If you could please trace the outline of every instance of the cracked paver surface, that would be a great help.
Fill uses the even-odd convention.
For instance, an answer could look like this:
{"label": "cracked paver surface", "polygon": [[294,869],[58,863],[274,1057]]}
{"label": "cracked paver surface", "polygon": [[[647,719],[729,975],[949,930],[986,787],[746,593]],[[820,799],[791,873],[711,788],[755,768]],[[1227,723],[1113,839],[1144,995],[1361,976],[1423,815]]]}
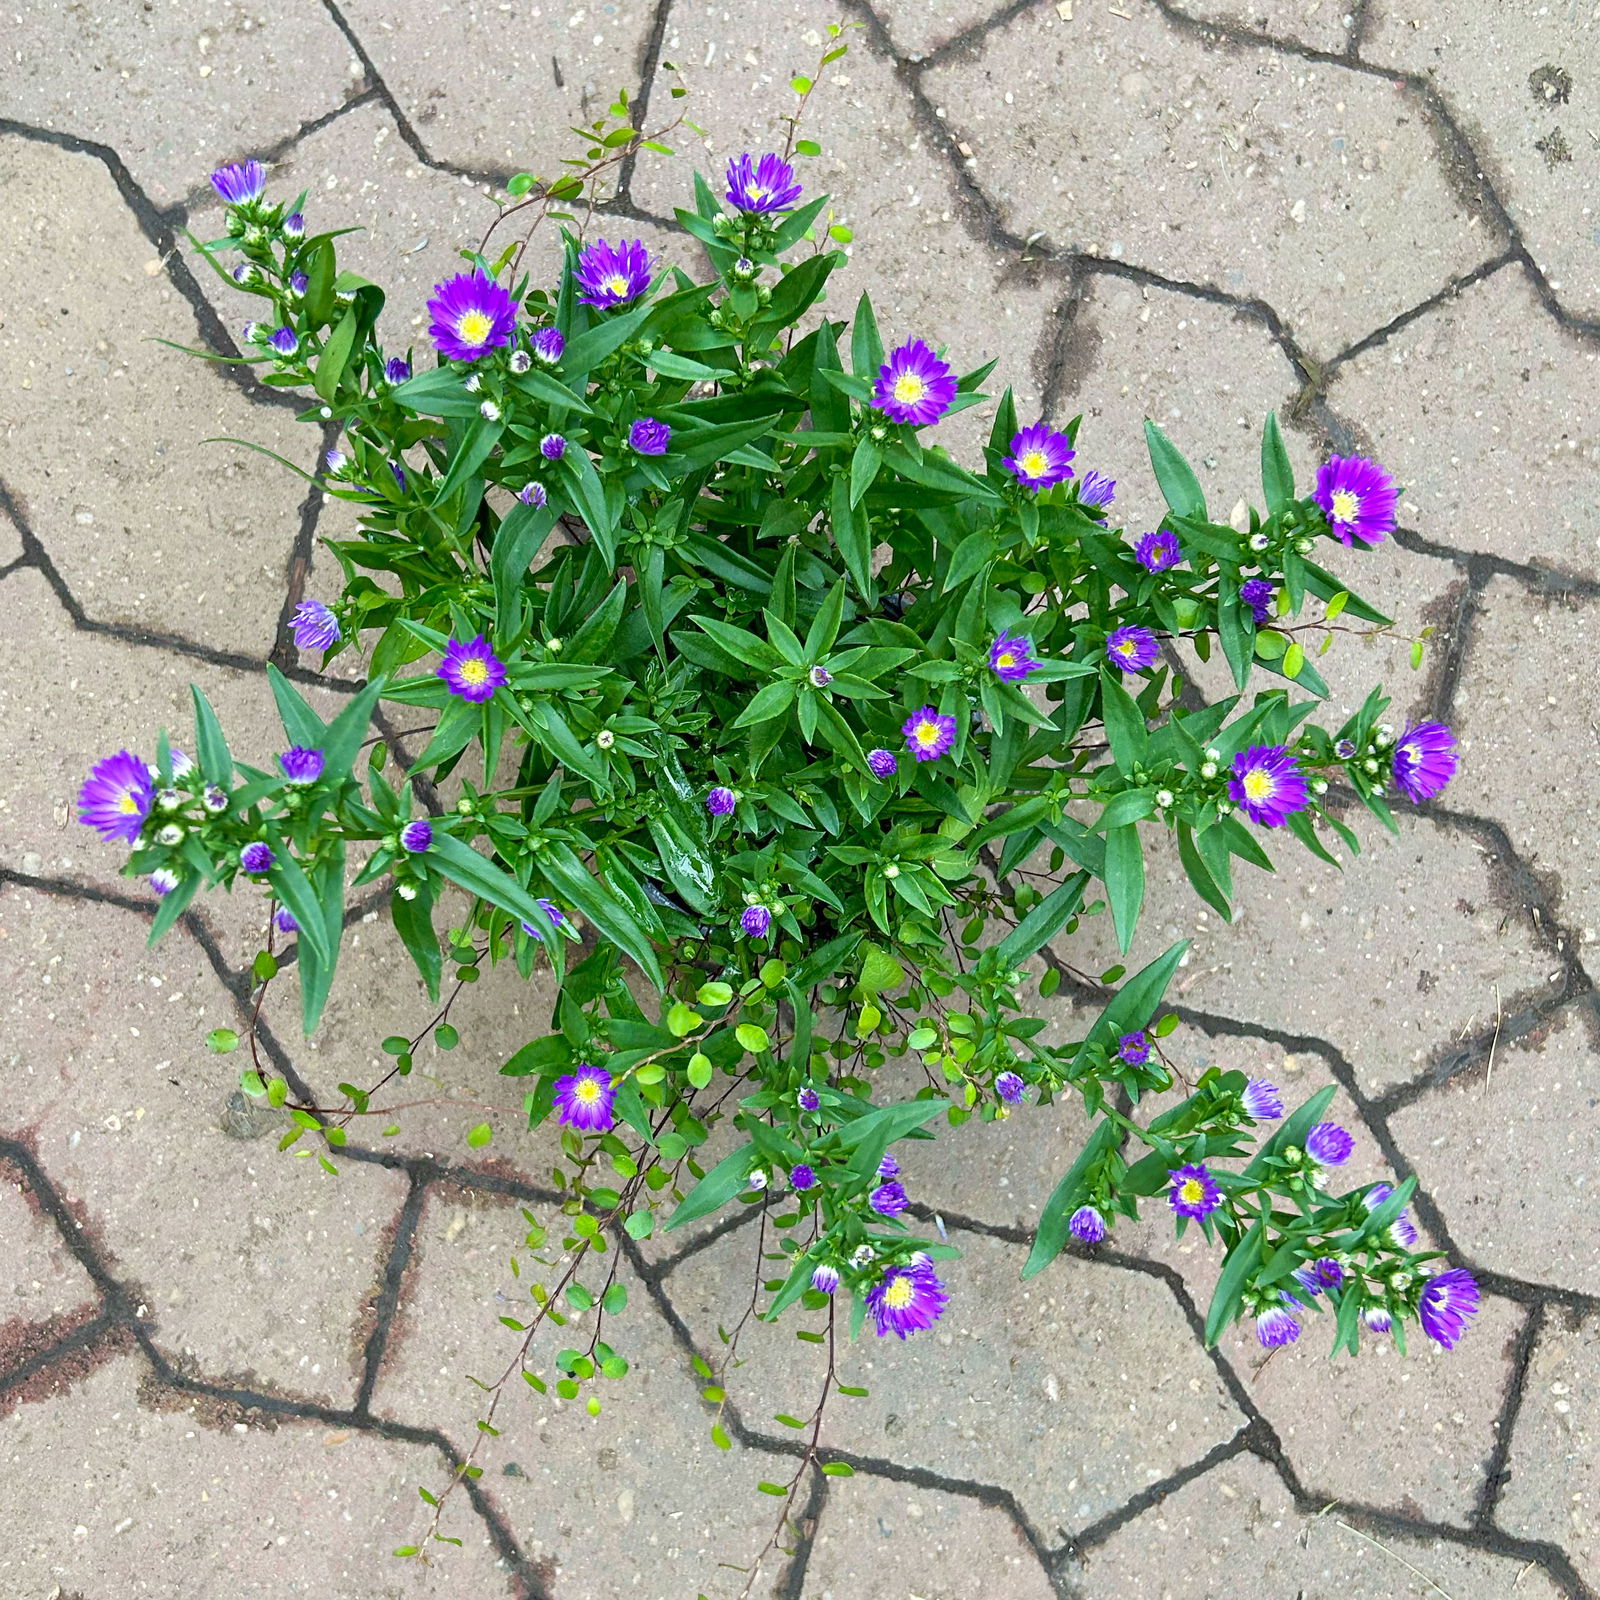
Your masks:
{"label": "cracked paver surface", "polygon": [[[1069,1600],[1588,1597],[1599,1591],[1600,1252],[1589,1206],[1596,1165],[1596,721],[1585,671],[1600,594],[1593,381],[1600,350],[1600,26],[1586,5],[1494,6],[1487,0],[842,0],[853,52],[823,73],[814,168],[861,257],[840,277],[839,306],[873,281],[885,324],[1001,366],[1027,406],[1085,419],[1080,450],[1118,479],[1130,529],[1159,514],[1138,434],[1145,414],[1171,431],[1221,509],[1250,493],[1261,414],[1278,408],[1299,474],[1331,449],[1377,453],[1410,486],[1402,531],[1349,574],[1411,634],[1434,630],[1423,671],[1390,639],[1326,659],[1336,705],[1383,674],[1402,713],[1453,721],[1467,757],[1456,785],[1339,877],[1302,856],[1242,886],[1237,924],[1221,927],[1154,853],[1145,938],[1192,937],[1170,1050],[1187,1073],[1214,1061],[1273,1077],[1297,1099],[1330,1082],[1361,1140],[1352,1175],[1417,1174],[1419,1227],[1481,1277],[1485,1311],[1458,1352],[1372,1350],[1330,1371],[1311,1339],[1268,1360],[1246,1335],[1199,1345],[1215,1260],[1154,1218],[1020,1286],[1029,1230],[1084,1126],[1073,1108],[1037,1108],[913,1154],[907,1182],[965,1250],[939,1331],[906,1347],[851,1346],[840,1368],[873,1395],[843,1403],[828,1440],[855,1474],[807,1483],[795,1541],[762,1568],[761,1597]],[[242,748],[271,749],[267,660],[296,671],[322,704],[349,692],[297,666],[282,619],[328,575],[317,537],[349,524],[264,459],[201,441],[234,433],[309,463],[321,446],[287,400],[232,368],[196,366],[148,337],[228,352],[245,310],[185,252],[183,231],[215,232],[208,169],[254,154],[334,224],[361,223],[351,262],[390,287],[386,339],[416,341],[427,287],[490,215],[484,188],[560,155],[540,135],[681,68],[701,127],[673,159],[632,165],[605,222],[689,256],[670,219],[684,171],[767,136],[788,76],[815,63],[817,13],[791,0],[636,0],[513,9],[472,0],[275,0],[67,8],[18,0],[0,102],[0,575],[9,663],[0,709],[13,777],[0,784],[0,1430],[0,1591],[19,1600],[243,1596],[736,1596],[771,1518],[755,1481],[783,1477],[797,1445],[767,1407],[807,1410],[817,1363],[787,1325],[743,1333],[717,1451],[692,1359],[717,1359],[763,1241],[759,1210],[617,1251],[630,1302],[615,1334],[637,1366],[595,1419],[531,1390],[511,1397],[483,1474],[449,1502],[432,1566],[390,1557],[423,1530],[416,1487],[441,1484],[472,1443],[485,1379],[503,1360],[522,1210],[552,1212],[547,1137],[514,1133],[467,1160],[465,1105],[419,1111],[392,1141],[353,1139],[336,1178],[275,1148],[280,1117],[230,1106],[235,1068],[204,1051],[205,1031],[244,1019],[261,908],[244,896],[197,905],[159,953],[142,951],[149,902],[70,816],[75,784],[98,753],[184,725],[186,683],[202,682]],[[387,924],[363,906],[323,1033],[308,1047],[269,1020],[262,1046],[301,1085],[356,1079],[422,1009]],[[462,1047],[418,1060],[439,1093],[482,1102],[549,997],[495,973],[461,1012]],[[1081,1027],[1112,954],[1097,926],[1057,945],[1052,1029]]]}

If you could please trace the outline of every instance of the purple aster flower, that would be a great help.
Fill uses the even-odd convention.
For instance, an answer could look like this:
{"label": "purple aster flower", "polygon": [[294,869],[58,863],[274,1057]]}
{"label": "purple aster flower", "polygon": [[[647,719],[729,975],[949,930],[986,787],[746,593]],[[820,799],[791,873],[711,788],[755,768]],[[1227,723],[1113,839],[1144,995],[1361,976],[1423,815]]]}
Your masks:
{"label": "purple aster flower", "polygon": [[890,1266],[882,1279],[865,1296],[866,1307],[875,1320],[877,1334],[882,1337],[893,1331],[902,1341],[909,1334],[931,1327],[943,1313],[949,1294],[929,1263]]}
{"label": "purple aster flower", "polygon": [[1273,746],[1253,746],[1235,755],[1227,792],[1251,820],[1263,826],[1274,827],[1281,825],[1289,815],[1306,807],[1309,799],[1306,781],[1294,757],[1283,745]]}
{"label": "purple aster flower", "polygon": [[433,838],[433,830],[430,822],[425,819],[417,819],[407,823],[400,831],[399,838],[402,849],[411,854],[425,853],[430,849]]}
{"label": "purple aster flower", "polygon": [[249,874],[263,874],[270,870],[275,860],[275,854],[264,841],[251,841],[240,850],[240,864],[243,871]]}
{"label": "purple aster flower", "polygon": [[831,1295],[839,1288],[840,1275],[836,1267],[826,1264],[821,1264],[814,1269],[811,1281],[812,1288],[822,1293]]}
{"label": "purple aster flower", "polygon": [[457,275],[437,286],[426,307],[433,320],[428,333],[442,355],[449,360],[474,361],[489,351],[509,344],[514,333],[516,304],[510,293],[495,281],[477,272]]}
{"label": "purple aster flower", "polygon": [[389,384],[397,386],[409,380],[412,375],[411,365],[405,358],[391,357],[385,362],[385,378]]}
{"label": "purple aster flower", "polygon": [[1446,1349],[1453,1349],[1464,1335],[1470,1318],[1478,1313],[1480,1301],[1478,1285],[1470,1273],[1463,1268],[1452,1268],[1429,1280],[1419,1299],[1418,1313],[1424,1332]]}
{"label": "purple aster flower", "polygon": [[552,432],[544,435],[540,442],[540,451],[543,458],[549,461],[559,461],[564,455],[567,448],[567,440],[559,433]]}
{"label": "purple aster flower", "polygon": [[316,649],[326,651],[339,641],[341,635],[337,620],[332,610],[325,604],[316,600],[307,600],[298,604],[291,620],[291,628],[296,646],[300,650]]}
{"label": "purple aster flower", "polygon": [[792,208],[802,195],[802,186],[796,182],[792,166],[776,154],[767,153],[758,158],[746,153],[729,160],[726,174],[728,202],[741,211],[764,215],[778,213]]}
{"label": "purple aster flower", "polygon": [[1201,1164],[1189,1164],[1168,1172],[1172,1184],[1169,1194],[1169,1206],[1176,1215],[1198,1220],[1202,1219],[1218,1208],[1222,1202],[1221,1191],[1207,1168]]}
{"label": "purple aster flower", "polygon": [[1274,1348],[1295,1342],[1302,1331],[1299,1322],[1285,1306],[1269,1306],[1257,1314],[1256,1325],[1257,1336],[1261,1345],[1268,1348]]}
{"label": "purple aster flower", "polygon": [[1344,1271],[1338,1262],[1328,1257],[1322,1257],[1295,1268],[1292,1275],[1308,1295],[1315,1297],[1327,1289],[1337,1288],[1344,1280]]}
{"label": "purple aster flower", "polygon": [[991,668],[1002,681],[1012,683],[1023,681],[1042,664],[1031,656],[1032,640],[1023,636],[1012,636],[1002,632],[992,644],[989,659]]}
{"label": "purple aster flower", "polygon": [[614,1124],[613,1105],[615,1093],[610,1072],[605,1069],[581,1062],[574,1073],[561,1076],[556,1080],[554,1105],[561,1123],[584,1133],[608,1132]]}
{"label": "purple aster flower", "polygon": [[517,497],[522,504],[537,509],[545,507],[548,501],[547,492],[543,485],[535,481],[530,481],[518,492]]}
{"label": "purple aster flower", "polygon": [[1341,1166],[1350,1156],[1354,1148],[1354,1140],[1349,1132],[1336,1123],[1327,1121],[1316,1124],[1307,1134],[1305,1147],[1309,1155],[1322,1166]]}
{"label": "purple aster flower", "polygon": [[267,341],[271,348],[281,357],[289,357],[297,352],[299,345],[298,337],[293,329],[287,326],[281,326],[270,334]]}
{"label": "purple aster flower", "polygon": [[1037,493],[1064,481],[1074,475],[1070,464],[1075,455],[1067,435],[1049,428],[1047,424],[1041,421],[1015,433],[1010,444],[1011,455],[1002,458],[1001,464],[1014,475],[1022,486]]}
{"label": "purple aster flower", "polygon": [[290,240],[297,241],[303,238],[305,230],[305,225],[302,213],[295,212],[286,217],[281,225],[283,235]]}
{"label": "purple aster flower", "polygon": [[1267,1080],[1259,1078],[1250,1078],[1241,1096],[1241,1105],[1246,1114],[1255,1121],[1273,1120],[1284,1116],[1284,1105],[1277,1087]]}
{"label": "purple aster flower", "polygon": [[948,364],[943,361],[920,339],[913,339],[892,352],[880,369],[871,403],[894,422],[919,427],[937,423],[949,408],[957,392],[957,383]]}
{"label": "purple aster flower", "polygon": [[1081,505],[1095,508],[1102,512],[1114,502],[1116,484],[1114,480],[1091,469],[1081,480],[1078,490],[1078,500]]}
{"label": "purple aster flower", "polygon": [[868,752],[867,760],[869,768],[873,774],[881,780],[887,780],[897,773],[897,759],[892,751],[882,748],[876,748]]}
{"label": "purple aster flower", "polygon": [[635,420],[630,428],[628,438],[629,446],[638,454],[649,456],[660,456],[666,452],[672,435],[671,427],[650,416]]}
{"label": "purple aster flower", "polygon": [[1459,762],[1456,743],[1449,727],[1437,721],[1427,721],[1407,728],[1395,746],[1392,759],[1394,782],[1413,804],[1419,804],[1438,795],[1456,774]]}
{"label": "purple aster flower", "polygon": [[796,1096],[796,1102],[799,1109],[810,1112],[817,1110],[820,1106],[820,1096],[816,1089],[807,1085],[800,1088]]}
{"label": "purple aster flower", "polygon": [[1118,1042],[1117,1055],[1125,1063],[1131,1066],[1143,1066],[1148,1062],[1151,1052],[1151,1046],[1145,1033],[1140,1029],[1120,1036]]}
{"label": "purple aster flower", "polygon": [[878,1169],[878,1176],[883,1179],[891,1179],[899,1176],[901,1169],[897,1159],[891,1154],[886,1154],[881,1160]]}
{"label": "purple aster flower", "polygon": [[812,687],[819,688],[825,687],[833,681],[833,675],[827,668],[817,665],[810,668],[808,675],[808,680]]}
{"label": "purple aster flower", "polygon": [[280,908],[275,915],[274,920],[278,930],[286,934],[299,932],[299,925],[297,919],[285,908]]}
{"label": "purple aster flower", "polygon": [[707,794],[704,801],[707,811],[713,816],[721,817],[732,813],[736,805],[736,796],[731,788],[719,785],[712,788]]}
{"label": "purple aster flower", "polygon": [[772,917],[769,908],[761,904],[755,904],[746,907],[741,916],[739,925],[744,934],[753,938],[765,937],[771,927]]}
{"label": "purple aster flower", "polygon": [[792,1168],[790,1174],[790,1184],[795,1191],[803,1192],[816,1186],[818,1181],[815,1171],[809,1164],[801,1163]]}
{"label": "purple aster flower", "polygon": [[1074,1237],[1086,1244],[1096,1244],[1104,1240],[1108,1230],[1102,1214],[1093,1206],[1085,1205],[1078,1208],[1069,1219],[1069,1230]]}
{"label": "purple aster flower", "polygon": [[308,275],[302,271],[297,271],[289,278],[289,286],[291,294],[297,297],[303,296],[307,291],[309,284]]}
{"label": "purple aster flower", "polygon": [[147,763],[125,749],[98,762],[81,788],[78,799],[80,820],[98,831],[107,842],[135,843],[154,803],[154,786]]}
{"label": "purple aster flower", "polygon": [[1240,599],[1251,610],[1257,628],[1266,625],[1271,615],[1270,606],[1276,593],[1276,586],[1264,578],[1255,578],[1247,581],[1240,587]]}
{"label": "purple aster flower", "polygon": [[[650,282],[650,257],[644,244],[641,240],[621,241],[614,247],[601,237],[581,252],[574,273],[575,281],[582,292],[578,295],[579,302],[604,310],[628,303],[644,292]],[[536,334],[534,352],[539,353]]]}
{"label": "purple aster flower", "polygon": [[180,880],[178,874],[169,868],[158,868],[150,873],[148,881],[151,889],[158,897],[164,897],[178,887]]}
{"label": "purple aster flower", "polygon": [[1142,535],[1136,543],[1134,552],[1137,561],[1151,573],[1160,573],[1177,565],[1182,559],[1182,548],[1176,536],[1171,530],[1161,529]]}
{"label": "purple aster flower", "polygon": [[922,762],[935,759],[947,753],[955,743],[956,725],[954,717],[939,714],[932,706],[923,706],[901,726],[907,748],[917,761]]}
{"label": "purple aster flower", "polygon": [[564,352],[566,340],[560,330],[554,327],[544,327],[535,331],[530,338],[530,344],[533,356],[545,365],[554,365],[560,360]]}
{"label": "purple aster flower", "polygon": [[240,164],[226,165],[212,172],[210,181],[218,196],[229,205],[238,206],[248,205],[260,199],[265,192],[266,170],[260,161],[252,159]]}
{"label": "purple aster flower", "polygon": [[508,676],[505,666],[494,654],[482,632],[467,644],[451,640],[436,674],[445,680],[451,692],[472,703],[482,703],[491,699],[496,689],[507,682]]}
{"label": "purple aster flower", "polygon": [[[1389,1240],[1402,1249],[1413,1249],[1419,1241],[1419,1234],[1406,1209],[1402,1208],[1388,1227]],[[1393,1186],[1387,1183],[1381,1183],[1376,1185],[1363,1196],[1363,1203],[1369,1211],[1376,1209],[1394,1194]]]}
{"label": "purple aster flower", "polygon": [[314,784],[322,776],[326,758],[321,750],[296,745],[278,757],[281,772],[289,783],[297,786]]}
{"label": "purple aster flower", "polygon": [[994,1086],[1001,1099],[1010,1104],[1017,1104],[1022,1101],[1026,1087],[1025,1080],[1014,1071],[1004,1071],[994,1081]]}
{"label": "purple aster flower", "polygon": [[1388,1310],[1380,1306],[1368,1306],[1361,1312],[1362,1319],[1369,1330],[1380,1333],[1391,1331],[1392,1319]]}
{"label": "purple aster flower", "polygon": [[1151,630],[1138,626],[1126,626],[1113,631],[1106,640],[1106,655],[1122,672],[1131,673],[1148,669],[1159,657],[1159,647],[1156,637]]}
{"label": "purple aster flower", "polygon": [[1396,512],[1398,492],[1389,474],[1378,464],[1366,458],[1333,456],[1318,471],[1313,497],[1324,513],[1333,534],[1348,548],[1356,537],[1369,545],[1379,542],[1397,526]]}
{"label": "purple aster flower", "polygon": [[1348,738],[1341,738],[1334,744],[1334,752],[1337,758],[1344,761],[1352,759],[1357,754],[1357,747],[1356,742]]}
{"label": "purple aster flower", "polygon": [[[547,897],[538,897],[536,902],[552,929],[558,929],[565,924],[565,917],[561,910]],[[543,942],[545,932],[531,922],[521,921],[521,928],[526,935],[538,942]]]}

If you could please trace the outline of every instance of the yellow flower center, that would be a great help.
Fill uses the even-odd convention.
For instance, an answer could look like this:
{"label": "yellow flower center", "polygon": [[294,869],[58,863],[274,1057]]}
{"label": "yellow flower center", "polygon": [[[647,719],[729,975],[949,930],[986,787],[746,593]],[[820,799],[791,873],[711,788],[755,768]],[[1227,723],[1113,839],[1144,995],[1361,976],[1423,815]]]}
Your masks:
{"label": "yellow flower center", "polygon": [[1271,774],[1261,769],[1252,769],[1245,774],[1242,781],[1245,794],[1250,800],[1257,801],[1269,798],[1275,790],[1275,780]]}
{"label": "yellow flower center", "polygon": [[895,379],[893,390],[894,398],[902,404],[915,404],[924,397],[926,386],[923,379],[914,373],[903,373]]}
{"label": "yellow flower center", "polygon": [[117,803],[118,810],[125,814],[137,814],[140,808],[137,799],[132,792],[124,791]]}
{"label": "yellow flower center", "polygon": [[1025,452],[1021,458],[1021,466],[1025,475],[1031,477],[1040,477],[1046,473],[1048,466],[1047,459],[1043,451],[1035,449]]}
{"label": "yellow flower center", "polygon": [[1338,490],[1332,496],[1332,519],[1341,522],[1354,522],[1360,514],[1360,501],[1358,496],[1350,490]]}
{"label": "yellow flower center", "polygon": [[1137,641],[1133,639],[1124,639],[1116,644],[1114,648],[1125,657],[1130,659],[1137,653]]}
{"label": "yellow flower center", "polygon": [[891,1309],[904,1310],[912,1304],[915,1293],[915,1284],[909,1275],[900,1274],[894,1277],[886,1287],[883,1297],[883,1303]]}
{"label": "yellow flower center", "polygon": [[1001,653],[996,660],[996,666],[1002,668],[1012,668],[1016,663],[1016,657],[1012,652],[1007,651]]}
{"label": "yellow flower center", "polygon": [[488,665],[482,658],[472,657],[462,662],[459,667],[459,673],[463,681],[470,685],[477,686],[486,682],[489,675]]}
{"label": "yellow flower center", "polygon": [[763,186],[752,184],[747,189],[747,194],[752,201],[759,201],[765,198],[767,194],[766,190]]}
{"label": "yellow flower center", "polygon": [[458,339],[464,344],[474,346],[483,345],[488,339],[493,329],[492,319],[486,312],[479,310],[471,310],[463,314],[458,321],[457,332]]}
{"label": "yellow flower center", "polygon": [[915,736],[919,743],[925,746],[931,746],[938,743],[940,736],[940,730],[937,723],[925,721],[917,725]]}
{"label": "yellow flower center", "polygon": [[626,277],[619,273],[613,275],[605,281],[605,289],[612,294],[619,296],[626,296],[629,291],[629,282]]}
{"label": "yellow flower center", "polygon": [[575,1087],[573,1093],[575,1099],[586,1104],[594,1104],[602,1098],[602,1086],[596,1079],[588,1077],[582,1077]]}
{"label": "yellow flower center", "polygon": [[1203,1184],[1196,1178],[1188,1178],[1181,1186],[1179,1191],[1180,1197],[1184,1202],[1191,1204],[1200,1204],[1205,1198],[1205,1192]]}

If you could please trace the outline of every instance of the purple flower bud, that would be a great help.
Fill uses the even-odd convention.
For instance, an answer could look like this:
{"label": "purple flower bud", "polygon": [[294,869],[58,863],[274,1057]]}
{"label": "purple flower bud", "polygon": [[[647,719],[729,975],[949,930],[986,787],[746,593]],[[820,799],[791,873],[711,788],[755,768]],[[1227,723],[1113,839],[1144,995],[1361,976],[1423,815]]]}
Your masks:
{"label": "purple flower bud", "polygon": [[893,752],[883,748],[875,748],[869,752],[867,757],[868,765],[873,774],[880,779],[886,780],[894,776],[897,770],[897,760]]}
{"label": "purple flower bud", "polygon": [[831,1265],[823,1264],[815,1268],[811,1281],[813,1289],[831,1295],[839,1288],[840,1275],[837,1269]]}
{"label": "purple flower bud", "polygon": [[1343,1164],[1350,1156],[1354,1147],[1354,1140],[1348,1131],[1334,1122],[1321,1122],[1312,1128],[1306,1137],[1306,1150],[1320,1165],[1335,1166]]}
{"label": "purple flower bud", "polygon": [[285,778],[293,785],[301,786],[313,784],[323,775],[325,760],[322,750],[296,746],[278,757],[279,765]]}
{"label": "purple flower bud", "polygon": [[731,814],[736,807],[736,797],[733,790],[725,786],[716,786],[709,791],[705,799],[706,808],[711,815],[719,817]]}
{"label": "purple flower bud", "polygon": [[400,831],[399,838],[401,846],[406,852],[413,854],[424,853],[430,849],[433,838],[433,830],[429,821],[425,819],[417,819],[407,823]]}
{"label": "purple flower bud", "polygon": [[833,681],[833,674],[822,666],[818,665],[811,668],[808,675],[810,684],[816,688],[822,688]]}
{"label": "purple flower bud", "polygon": [[650,417],[644,417],[636,420],[630,427],[628,438],[629,446],[639,455],[658,456],[666,453],[673,432],[668,425]]}
{"label": "purple flower bud", "polygon": [[282,231],[285,237],[297,241],[303,238],[305,230],[304,217],[299,211],[287,216],[282,225]]}
{"label": "purple flower bud", "polygon": [[1143,1066],[1149,1061],[1151,1047],[1143,1030],[1137,1030],[1120,1036],[1116,1055],[1125,1063],[1131,1066]]}
{"label": "purple flower bud", "polygon": [[558,433],[551,432],[544,435],[540,442],[540,452],[545,459],[553,462],[562,459],[567,449],[567,440]]}
{"label": "purple flower bud", "polygon": [[531,336],[530,342],[533,355],[544,364],[553,365],[561,359],[565,349],[565,337],[559,330],[553,327],[546,327],[538,330]]}
{"label": "purple flower bud", "polygon": [[[339,641],[341,634],[335,615],[328,606],[318,600],[308,600],[298,603],[290,624],[296,646],[300,650],[314,649],[327,650]],[[339,453],[330,451],[330,457]]]}
{"label": "purple flower bud", "polygon": [[522,504],[541,510],[547,503],[547,492],[542,484],[535,482],[528,482],[518,493],[517,498]]}
{"label": "purple flower bud", "polygon": [[389,469],[398,488],[402,493],[406,492],[408,485],[407,476],[403,466],[392,461],[389,465]]}
{"label": "purple flower bud", "polygon": [[1277,1087],[1265,1079],[1250,1078],[1241,1096],[1241,1105],[1246,1114],[1256,1121],[1273,1120],[1284,1116],[1284,1106]]}
{"label": "purple flower bud", "polygon": [[160,897],[164,897],[178,887],[180,881],[177,873],[167,868],[158,868],[149,874],[149,883],[153,892]]}
{"label": "purple flower bud", "polygon": [[294,915],[285,908],[280,908],[274,918],[278,930],[286,934],[299,932],[299,924]]}
{"label": "purple flower bud", "polygon": [[1101,1242],[1106,1236],[1107,1228],[1101,1213],[1094,1206],[1084,1205],[1075,1211],[1069,1221],[1069,1232],[1083,1243],[1094,1244]]}
{"label": "purple flower bud", "polygon": [[754,938],[764,937],[769,931],[772,919],[770,910],[764,905],[757,904],[746,907],[740,918],[740,927],[747,936]]}
{"label": "purple flower bud", "polygon": [[297,271],[289,278],[289,287],[292,295],[299,297],[305,294],[309,285],[308,275],[302,271]]}
{"label": "purple flower bud", "polygon": [[297,352],[299,345],[298,337],[291,327],[281,326],[271,333],[267,341],[271,348],[281,357],[289,357]]}
{"label": "purple flower bud", "polygon": [[1012,1071],[1002,1072],[995,1080],[994,1087],[1001,1098],[1009,1104],[1021,1103],[1026,1087],[1025,1080],[1018,1074]]}
{"label": "purple flower bud", "polygon": [[336,448],[330,448],[325,455],[325,463],[329,473],[340,474],[348,464],[349,458],[346,453]]}
{"label": "purple flower bud", "polygon": [[814,1170],[809,1164],[800,1163],[792,1168],[790,1174],[790,1185],[795,1191],[803,1192],[817,1186],[818,1179]]}
{"label": "purple flower bud", "polygon": [[245,872],[251,874],[263,874],[270,870],[275,860],[274,852],[265,842],[253,841],[244,846],[240,853],[240,865]]}
{"label": "purple flower bud", "polygon": [[799,1109],[810,1112],[818,1109],[820,1105],[820,1096],[815,1088],[808,1085],[801,1087],[797,1093],[796,1100]]}
{"label": "purple flower bud", "polygon": [[391,357],[385,363],[385,378],[392,385],[399,385],[409,380],[412,375],[411,365],[406,359],[398,357]]}
{"label": "purple flower bud", "polygon": [[878,1167],[878,1177],[885,1179],[897,1178],[901,1170],[900,1165],[895,1157],[891,1154],[885,1154]]}
{"label": "purple flower bud", "polygon": [[886,1217],[892,1217],[904,1210],[910,1203],[902,1185],[895,1181],[887,1181],[872,1190],[869,1196],[869,1204],[874,1211]]}

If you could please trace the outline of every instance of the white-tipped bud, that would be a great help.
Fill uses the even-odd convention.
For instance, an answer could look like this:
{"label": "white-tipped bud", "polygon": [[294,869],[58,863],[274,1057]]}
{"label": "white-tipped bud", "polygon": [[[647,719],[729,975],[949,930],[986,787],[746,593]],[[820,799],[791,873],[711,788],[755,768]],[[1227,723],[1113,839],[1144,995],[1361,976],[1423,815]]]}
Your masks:
{"label": "white-tipped bud", "polygon": [[1250,548],[1253,552],[1260,553],[1264,552],[1268,549],[1270,541],[1266,535],[1258,532],[1250,537],[1248,543]]}
{"label": "white-tipped bud", "polygon": [[900,874],[900,868],[898,864],[894,862],[890,862],[884,866],[884,876],[889,879],[896,879]]}
{"label": "white-tipped bud", "polygon": [[518,350],[511,355],[509,362],[510,371],[519,375],[531,370],[532,358],[528,351]]}
{"label": "white-tipped bud", "polygon": [[1200,767],[1200,776],[1207,781],[1213,780],[1216,776],[1219,769],[1216,762],[1208,760]]}
{"label": "white-tipped bud", "polygon": [[597,733],[596,742],[600,749],[611,749],[615,743],[615,733],[608,728],[604,728]]}
{"label": "white-tipped bud", "polygon": [[410,901],[416,898],[418,892],[416,884],[403,882],[396,885],[396,892],[402,899]]}
{"label": "white-tipped bud", "polygon": [[484,400],[479,409],[481,415],[488,421],[500,420],[501,412],[497,404],[492,400]]}
{"label": "white-tipped bud", "polygon": [[1164,809],[1171,807],[1175,798],[1173,792],[1167,789],[1162,789],[1157,791],[1155,798],[1156,804],[1159,808]]}

